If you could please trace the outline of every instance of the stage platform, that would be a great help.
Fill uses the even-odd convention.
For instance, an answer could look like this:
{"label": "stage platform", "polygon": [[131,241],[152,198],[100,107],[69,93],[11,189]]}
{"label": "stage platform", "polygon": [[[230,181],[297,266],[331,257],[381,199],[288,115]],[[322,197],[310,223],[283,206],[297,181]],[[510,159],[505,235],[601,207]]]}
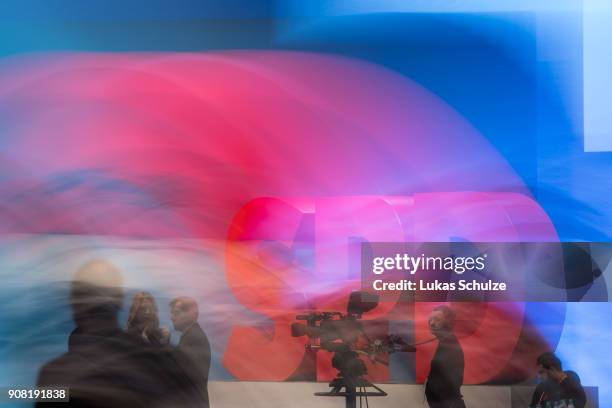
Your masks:
{"label": "stage platform", "polygon": [[[299,382],[254,382],[214,381],[209,384],[211,407],[216,408],[234,408],[238,407],[261,408],[290,408],[294,407],[315,408],[340,408],[344,406],[344,399],[340,397],[328,397],[314,396],[314,392],[328,391],[327,383]],[[524,408],[528,407],[534,387],[528,386],[479,386],[465,386],[461,388],[468,408]],[[424,386],[411,384],[378,384],[389,395],[385,397],[369,397],[369,404],[370,408],[424,408],[428,407],[424,395]],[[589,399],[588,408],[598,408],[597,387],[585,387]]]}

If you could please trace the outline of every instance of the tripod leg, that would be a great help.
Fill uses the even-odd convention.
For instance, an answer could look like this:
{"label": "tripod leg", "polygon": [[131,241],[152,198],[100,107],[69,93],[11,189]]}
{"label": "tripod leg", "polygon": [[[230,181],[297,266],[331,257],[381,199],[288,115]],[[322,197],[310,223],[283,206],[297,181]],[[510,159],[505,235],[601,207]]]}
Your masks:
{"label": "tripod leg", "polygon": [[357,408],[356,399],[356,388],[352,386],[346,386],[346,390],[347,394],[345,398],[346,402],[346,408]]}

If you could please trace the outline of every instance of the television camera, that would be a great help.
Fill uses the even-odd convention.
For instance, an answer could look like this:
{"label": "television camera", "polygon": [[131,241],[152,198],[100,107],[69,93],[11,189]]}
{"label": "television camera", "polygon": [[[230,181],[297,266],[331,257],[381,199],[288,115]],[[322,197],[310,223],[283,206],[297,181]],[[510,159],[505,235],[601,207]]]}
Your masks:
{"label": "television camera", "polygon": [[[308,314],[296,316],[296,320],[304,321],[307,323],[293,323],[291,327],[291,334],[295,337],[307,336],[310,340],[305,347],[309,350],[322,350],[334,353],[332,360],[332,366],[339,371],[336,378],[330,382],[331,391],[314,393],[318,396],[340,396],[345,397],[347,408],[355,408],[357,397],[364,398],[368,406],[368,396],[387,396],[386,392],[366,379],[367,367],[361,357],[367,357],[373,362],[385,363],[381,355],[397,352],[412,352],[416,351],[415,347],[406,343],[402,338],[396,335],[386,335],[381,337],[371,338],[364,329],[361,319],[363,314],[374,309],[378,304],[379,296],[365,292],[351,292],[346,314],[339,312],[313,312]],[[367,391],[371,387],[376,391]]]}

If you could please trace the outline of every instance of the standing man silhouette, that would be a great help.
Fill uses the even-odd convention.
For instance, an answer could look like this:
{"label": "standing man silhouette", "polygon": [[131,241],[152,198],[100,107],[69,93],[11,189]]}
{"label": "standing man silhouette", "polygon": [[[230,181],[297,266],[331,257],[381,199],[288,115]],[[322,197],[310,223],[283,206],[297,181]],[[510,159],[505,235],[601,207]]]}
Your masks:
{"label": "standing man silhouette", "polygon": [[182,296],[174,299],[170,302],[171,314],[171,318],[174,328],[182,333],[180,340],[176,349],[177,355],[177,359],[193,383],[202,394],[203,406],[209,408],[209,402],[207,386],[211,359],[211,348],[207,337],[197,321],[199,312],[197,303],[193,298]]}
{"label": "standing man silhouette", "polygon": [[434,308],[429,318],[429,329],[438,340],[438,346],[432,359],[425,390],[426,397],[430,408],[466,408],[460,390],[463,382],[464,368],[464,355],[461,346],[452,331],[455,323],[455,315],[450,307],[442,305]]}

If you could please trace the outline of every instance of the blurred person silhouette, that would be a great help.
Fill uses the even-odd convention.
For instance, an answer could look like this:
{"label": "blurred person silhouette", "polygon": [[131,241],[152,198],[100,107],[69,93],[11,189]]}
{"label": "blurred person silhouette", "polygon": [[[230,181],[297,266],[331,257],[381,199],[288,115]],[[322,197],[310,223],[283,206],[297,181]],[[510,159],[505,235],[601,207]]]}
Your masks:
{"label": "blurred person silhouette", "polygon": [[69,402],[38,402],[35,406],[80,407],[189,407],[202,406],[201,396],[185,372],[176,360],[170,347],[146,347],[135,341],[133,337],[122,331],[118,323],[118,314],[123,301],[122,275],[111,263],[97,259],[86,264],[77,271],[71,284],[70,299],[76,328],[70,335],[68,352],[49,362],[40,369],[37,383],[38,387],[61,386],[69,388]]}
{"label": "blurred person silhouette", "polygon": [[182,362],[182,366],[201,392],[204,402],[204,407],[209,407],[208,390],[207,391],[208,378],[211,360],[211,348],[207,337],[197,321],[199,313],[198,306],[194,299],[186,296],[182,296],[174,299],[170,302],[171,314],[171,318],[174,328],[182,333],[180,340],[175,350],[179,356],[178,361]]}
{"label": "blurred person silhouette", "polygon": [[457,339],[453,333],[455,322],[455,314],[450,307],[443,305],[434,308],[429,318],[428,323],[430,331],[438,340],[438,345],[431,361],[430,371],[426,382],[425,395],[430,408],[465,408],[464,400],[460,392],[460,388],[463,382],[464,370],[464,356],[463,351]]}
{"label": "blurred person silhouette", "polygon": [[168,329],[160,326],[158,308],[155,299],[150,293],[142,291],[137,293],[133,298],[132,304],[129,311],[126,329],[127,333],[134,336],[139,341],[147,345],[159,346],[168,345],[170,340],[170,335]]}
{"label": "blurred person silhouette", "polygon": [[562,371],[562,364],[559,358],[553,352],[546,352],[537,357],[536,363],[538,374],[541,380],[534,391],[530,407],[544,407],[548,404],[551,406],[562,401],[568,402],[572,400],[575,408],[584,408],[586,404],[586,396],[579,377],[574,371]]}

